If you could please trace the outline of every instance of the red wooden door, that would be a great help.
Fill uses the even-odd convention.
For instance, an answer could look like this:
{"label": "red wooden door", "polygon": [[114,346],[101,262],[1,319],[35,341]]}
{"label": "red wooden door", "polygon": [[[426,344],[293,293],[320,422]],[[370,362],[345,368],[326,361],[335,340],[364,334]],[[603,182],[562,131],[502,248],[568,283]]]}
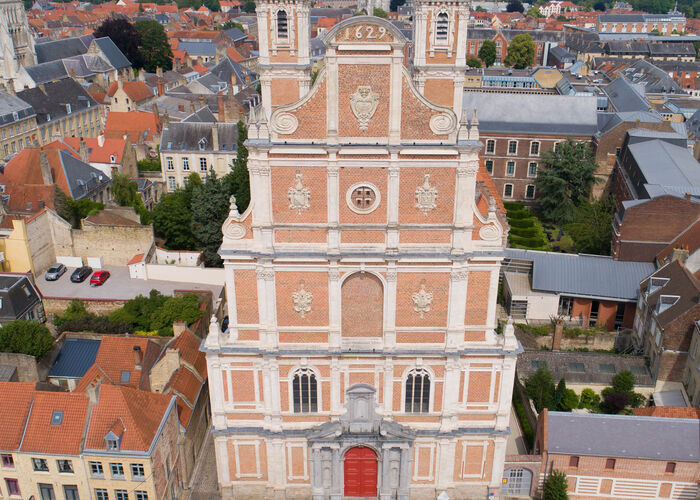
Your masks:
{"label": "red wooden door", "polygon": [[352,448],[345,454],[344,473],[344,495],[352,497],[372,497],[376,498],[377,492],[377,458],[375,453],[371,448],[361,446]]}

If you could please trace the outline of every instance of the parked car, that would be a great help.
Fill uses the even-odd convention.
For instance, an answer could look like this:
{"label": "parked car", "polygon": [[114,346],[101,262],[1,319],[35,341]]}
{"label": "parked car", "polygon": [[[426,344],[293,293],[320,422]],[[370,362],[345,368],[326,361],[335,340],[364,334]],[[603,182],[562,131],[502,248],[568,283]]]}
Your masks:
{"label": "parked car", "polygon": [[54,281],[59,279],[67,270],[66,266],[60,263],[56,263],[49,268],[45,273],[45,281]]}
{"label": "parked car", "polygon": [[81,283],[90,276],[92,272],[92,268],[88,266],[82,266],[74,270],[71,276],[70,280],[75,283]]}
{"label": "parked car", "polygon": [[106,280],[110,277],[110,273],[104,269],[100,271],[96,271],[92,276],[90,280],[90,286],[99,286],[105,283]]}

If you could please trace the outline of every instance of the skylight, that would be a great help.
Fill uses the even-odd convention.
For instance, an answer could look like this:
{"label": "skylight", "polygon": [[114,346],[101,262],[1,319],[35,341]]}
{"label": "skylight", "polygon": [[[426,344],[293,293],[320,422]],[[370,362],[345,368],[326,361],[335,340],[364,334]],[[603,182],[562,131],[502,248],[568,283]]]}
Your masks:
{"label": "skylight", "polygon": [[52,414],[51,421],[51,425],[60,425],[62,424],[64,412],[60,410],[54,410]]}
{"label": "skylight", "polygon": [[120,382],[123,383],[129,383],[130,381],[130,371],[122,371],[121,373]]}

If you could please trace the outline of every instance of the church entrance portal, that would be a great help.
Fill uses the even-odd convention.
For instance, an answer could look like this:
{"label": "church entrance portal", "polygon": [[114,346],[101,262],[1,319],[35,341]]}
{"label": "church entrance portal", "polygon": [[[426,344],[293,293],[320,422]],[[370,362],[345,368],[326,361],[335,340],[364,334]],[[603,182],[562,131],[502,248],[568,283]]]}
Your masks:
{"label": "church entrance portal", "polygon": [[371,497],[376,498],[377,494],[377,457],[375,452],[371,448],[359,446],[352,448],[346,453],[344,463],[344,495],[347,497]]}

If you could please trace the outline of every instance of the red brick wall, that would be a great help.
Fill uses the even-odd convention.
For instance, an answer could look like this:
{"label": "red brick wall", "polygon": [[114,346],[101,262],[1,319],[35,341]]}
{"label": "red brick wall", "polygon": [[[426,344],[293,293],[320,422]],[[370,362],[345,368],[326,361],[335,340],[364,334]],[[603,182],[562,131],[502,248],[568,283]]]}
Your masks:
{"label": "red brick wall", "polygon": [[[381,337],[383,333],[383,285],[380,279],[370,273],[355,273],[344,280],[341,288],[342,326],[342,336],[347,337]],[[362,317],[362,321],[357,320]]]}
{"label": "red brick wall", "polygon": [[237,322],[243,324],[258,324],[257,279],[255,270],[235,270],[234,275],[234,280],[236,295],[236,300]]}
{"label": "red brick wall", "polygon": [[[325,168],[303,167],[303,160],[299,160],[299,167],[275,167],[271,169],[272,203],[273,220],[277,223],[323,223],[327,221],[327,189],[326,185],[327,175]],[[310,190],[309,208],[300,212],[290,209],[290,202],[288,196],[288,190],[296,185],[296,173],[302,174],[301,184]]]}
{"label": "red brick wall", "polygon": [[[454,195],[456,180],[456,170],[451,168],[426,170],[417,168],[406,168],[401,171],[399,193],[399,224],[451,224],[454,218]],[[430,174],[429,181],[430,186],[435,187],[437,191],[436,208],[425,213],[416,207],[416,190],[424,184],[424,174]],[[409,232],[405,230],[404,234]]]}
{"label": "red brick wall", "polygon": [[[389,116],[390,70],[389,64],[383,65],[343,64],[338,67],[338,134],[342,137],[388,137]],[[378,106],[366,130],[360,130],[360,126],[350,107],[351,97],[357,90],[359,86],[370,86],[373,93],[379,95]]]}
{"label": "red brick wall", "polygon": [[470,271],[468,278],[467,298],[466,309],[465,324],[470,325],[482,325],[486,323],[487,317],[491,273],[486,271]]}
{"label": "red brick wall", "polygon": [[[447,320],[447,313],[449,290],[449,275],[445,273],[419,273],[398,273],[397,286],[397,296],[396,327],[416,326],[425,327],[445,327]],[[433,297],[429,311],[424,312],[422,319],[419,313],[415,311],[415,306],[412,296],[420,291],[423,284],[427,293],[432,293]]]}
{"label": "red brick wall", "polygon": [[[328,325],[328,273],[316,272],[277,272],[275,277],[276,289],[277,323],[281,326],[321,326]],[[294,310],[293,293],[301,289],[302,281],[305,290],[312,294],[311,310],[303,315]]]}

